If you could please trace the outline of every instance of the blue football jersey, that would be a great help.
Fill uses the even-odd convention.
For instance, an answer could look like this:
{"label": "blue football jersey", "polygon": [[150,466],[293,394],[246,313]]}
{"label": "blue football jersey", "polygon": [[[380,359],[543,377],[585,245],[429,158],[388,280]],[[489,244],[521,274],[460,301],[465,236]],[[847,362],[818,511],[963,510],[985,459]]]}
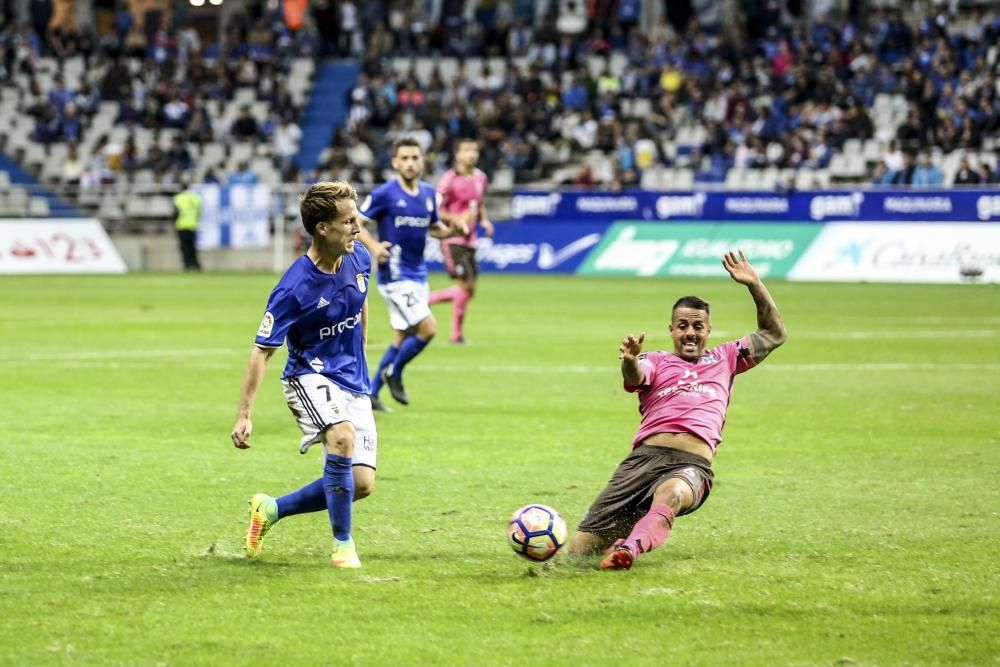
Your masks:
{"label": "blue football jersey", "polygon": [[352,393],[367,394],[370,388],[362,327],[362,308],[367,296],[372,264],[369,252],[360,242],[356,242],[354,252],[344,256],[343,262],[336,274],[328,274],[318,270],[307,255],[296,260],[280,280],[270,295],[265,314],[255,340],[257,346],[276,348],[287,342],[289,355],[282,379],[316,372],[323,375],[335,384]]}
{"label": "blue football jersey", "polygon": [[394,179],[377,187],[364,201],[359,210],[362,217],[377,224],[379,240],[391,242],[389,261],[378,265],[378,282],[384,284],[404,280],[427,282],[427,269],[424,257],[428,227],[439,222],[435,190],[431,185],[422,181],[418,181],[418,192],[415,196],[405,191],[398,179]]}

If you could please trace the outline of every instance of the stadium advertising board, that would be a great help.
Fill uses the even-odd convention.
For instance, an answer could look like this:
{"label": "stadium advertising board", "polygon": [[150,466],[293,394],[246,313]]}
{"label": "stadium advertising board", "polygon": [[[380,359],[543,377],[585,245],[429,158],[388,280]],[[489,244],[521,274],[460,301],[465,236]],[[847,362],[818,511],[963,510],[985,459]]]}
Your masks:
{"label": "stadium advertising board", "polygon": [[517,191],[511,199],[511,218],[523,220],[546,220],[559,222],[592,221],[612,222],[620,219],[783,222],[814,221],[894,221],[963,222],[1000,220],[1000,197],[995,190],[916,190],[896,191],[842,190],[799,192],[784,194],[760,192],[654,192],[636,190],[620,192],[576,192],[548,193],[532,191]]}
{"label": "stadium advertising board", "polygon": [[54,219],[13,219],[0,221],[0,274],[110,273],[126,273],[126,266],[118,251],[109,238],[100,222],[94,219],[76,218]]}
{"label": "stadium advertising board", "polygon": [[734,248],[742,248],[753,261],[760,274],[765,277],[785,277],[822,228],[822,224],[744,224],[715,223],[677,224],[648,223],[639,221],[615,223],[607,232],[599,245],[592,249],[577,272],[583,274],[646,276],[722,277],[727,275],[719,260],[725,252]]}
{"label": "stadium advertising board", "polygon": [[[608,225],[603,223],[579,223],[572,225],[553,225],[549,223],[529,222],[510,222],[495,224],[495,235],[492,239],[480,234],[477,246],[477,258],[481,270],[529,273],[574,273],[589,250],[600,241]],[[443,259],[439,243],[429,239],[424,254],[430,270],[444,270]]]}
{"label": "stadium advertising board", "polygon": [[199,221],[197,245],[202,249],[226,247],[238,248],[263,247],[270,245],[269,207],[270,203],[270,187],[263,185],[202,185],[196,187],[202,198],[202,206]]}
{"label": "stadium advertising board", "polygon": [[975,279],[987,282],[1000,282],[1000,223],[948,224],[918,223],[903,225],[896,223],[832,223],[824,226],[812,245],[787,275],[792,280],[952,283]]}

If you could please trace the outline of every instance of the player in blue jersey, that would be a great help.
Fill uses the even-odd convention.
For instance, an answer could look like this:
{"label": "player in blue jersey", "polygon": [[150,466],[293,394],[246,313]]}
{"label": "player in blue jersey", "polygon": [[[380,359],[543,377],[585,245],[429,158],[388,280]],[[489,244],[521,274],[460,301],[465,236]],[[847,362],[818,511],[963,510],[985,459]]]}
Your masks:
{"label": "player in blue jersey", "polygon": [[361,566],[351,534],[352,501],[370,495],[374,485],[377,445],[377,434],[368,394],[370,390],[366,357],[368,310],[367,298],[372,262],[369,252],[357,241],[363,225],[358,215],[355,189],[344,182],[322,182],[312,185],[301,199],[300,209],[304,227],[313,239],[308,252],[293,263],[272,291],[242,381],[237,418],[230,437],[237,448],[248,449],[252,430],[251,413],[269,359],[287,341],[288,358],[282,378],[286,400],[302,431],[300,453],[305,453],[312,444],[323,443],[326,451],[323,477],[292,493],[276,498],[258,492],[250,501],[250,524],[246,538],[246,552],[251,559],[261,554],[263,536],[279,519],[297,514],[327,510],[334,535],[333,567],[356,568]]}
{"label": "player in blue jersey", "polygon": [[393,144],[392,164],[397,174],[396,178],[376,188],[360,207],[361,217],[377,224],[378,242],[364,229],[361,234],[362,241],[378,261],[378,289],[387,305],[394,334],[393,341],[383,356],[372,380],[371,402],[374,409],[386,410],[378,396],[383,383],[387,385],[394,399],[405,406],[409,403],[402,379],[403,370],[429,343],[437,331],[437,323],[430,310],[427,271],[424,256],[427,235],[440,239],[467,234],[467,225],[458,219],[451,225],[439,219],[435,188],[419,179],[425,166],[421,146],[414,138],[401,138]]}

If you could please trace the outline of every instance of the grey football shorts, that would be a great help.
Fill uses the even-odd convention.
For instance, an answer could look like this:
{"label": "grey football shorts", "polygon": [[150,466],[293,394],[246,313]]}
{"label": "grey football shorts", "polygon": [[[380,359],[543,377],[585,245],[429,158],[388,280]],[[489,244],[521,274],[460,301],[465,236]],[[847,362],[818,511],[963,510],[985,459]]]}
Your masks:
{"label": "grey football shorts", "polygon": [[699,508],[707,499],[712,487],[714,475],[709,461],[698,455],[670,448],[650,445],[640,445],[618,466],[608,484],[599,494],[578,526],[579,531],[591,533],[615,532],[615,537],[625,537],[634,525],[650,508],[655,491],[662,483],[672,478],[682,479],[691,487],[694,498],[693,505],[679,514],[690,514]]}

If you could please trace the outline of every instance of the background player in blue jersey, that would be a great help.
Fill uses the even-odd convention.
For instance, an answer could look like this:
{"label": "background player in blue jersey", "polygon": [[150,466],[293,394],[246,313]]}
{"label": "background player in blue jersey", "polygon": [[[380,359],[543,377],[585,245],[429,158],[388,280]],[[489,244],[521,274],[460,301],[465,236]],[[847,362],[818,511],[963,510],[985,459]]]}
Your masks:
{"label": "background player in blue jersey", "polygon": [[248,449],[252,430],[251,413],[268,361],[287,340],[288,359],[282,378],[286,400],[303,433],[299,450],[304,454],[313,443],[323,442],[326,452],[323,476],[295,492],[276,498],[258,492],[250,501],[250,522],[245,546],[249,558],[260,556],[264,535],[279,519],[296,514],[326,510],[330,518],[335,543],[331,561],[334,567],[361,567],[351,535],[352,499],[366,497],[373,490],[377,447],[377,435],[368,394],[370,390],[366,357],[368,309],[367,296],[372,263],[369,252],[357,242],[362,226],[356,207],[357,194],[352,186],[342,182],[321,182],[310,187],[302,197],[300,209],[305,230],[312,235],[312,245],[306,254],[294,262],[271,293],[242,382],[238,415],[230,437],[237,448]]}
{"label": "background player in blue jersey", "polygon": [[409,403],[402,381],[404,367],[425,348],[437,332],[437,323],[430,310],[428,299],[427,269],[424,258],[427,234],[439,239],[467,234],[467,225],[458,219],[453,225],[441,221],[438,215],[435,188],[419,179],[425,165],[420,144],[413,138],[402,138],[394,142],[392,164],[397,174],[395,178],[376,188],[361,206],[360,213],[363,218],[377,224],[379,242],[364,229],[361,234],[362,241],[378,261],[378,288],[388,307],[394,338],[381,360],[372,380],[371,402],[374,409],[386,410],[378,396],[383,382],[388,385],[394,399],[405,406]]}

